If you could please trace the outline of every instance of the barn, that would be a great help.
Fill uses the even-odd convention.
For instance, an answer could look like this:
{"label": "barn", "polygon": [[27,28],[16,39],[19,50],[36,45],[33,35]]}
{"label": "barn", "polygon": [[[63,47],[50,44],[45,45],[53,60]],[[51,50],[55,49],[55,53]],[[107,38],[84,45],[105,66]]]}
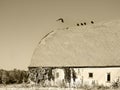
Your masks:
{"label": "barn", "polygon": [[[41,39],[34,51],[29,68],[30,73],[32,78],[34,77],[34,81],[37,81],[37,83],[42,81],[41,77],[45,77],[42,79],[45,81],[49,81],[49,85],[52,86],[60,86],[67,85],[73,87],[71,86],[91,85],[95,84],[109,86],[113,82],[117,80],[119,80],[120,76],[120,20],[115,20],[113,21],[105,22],[94,24],[83,26],[77,26],[66,28],[57,29],[50,32]],[[46,76],[42,76],[41,74],[34,74],[37,72],[42,72]]]}

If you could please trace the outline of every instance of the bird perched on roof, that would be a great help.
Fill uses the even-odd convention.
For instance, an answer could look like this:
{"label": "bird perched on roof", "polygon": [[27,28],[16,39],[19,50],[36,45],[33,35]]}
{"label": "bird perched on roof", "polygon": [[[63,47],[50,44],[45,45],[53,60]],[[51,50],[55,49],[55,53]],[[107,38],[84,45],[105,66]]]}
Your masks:
{"label": "bird perched on roof", "polygon": [[83,26],[83,23],[80,24]]}
{"label": "bird perched on roof", "polygon": [[95,22],[91,21],[92,24],[95,24],[93,23]]}
{"label": "bird perched on roof", "polygon": [[60,18],[55,21],[61,21],[63,24],[64,22],[63,18]]}
{"label": "bird perched on roof", "polygon": [[77,25],[78,26],[80,26],[78,22]]}
{"label": "bird perched on roof", "polygon": [[84,22],[84,25],[86,25],[86,22]]}

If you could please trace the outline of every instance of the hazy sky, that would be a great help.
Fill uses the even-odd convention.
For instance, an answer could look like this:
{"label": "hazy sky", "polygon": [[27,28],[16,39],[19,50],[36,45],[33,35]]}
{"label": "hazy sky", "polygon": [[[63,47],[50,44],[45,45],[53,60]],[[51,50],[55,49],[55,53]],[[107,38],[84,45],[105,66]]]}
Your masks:
{"label": "hazy sky", "polygon": [[105,20],[119,19],[120,17],[120,0],[0,0],[0,68],[7,69],[11,69],[15,68],[22,69],[27,69],[30,63],[33,52],[41,38],[48,32],[52,30],[54,27],[58,27],[59,23],[55,21],[60,17],[63,17],[65,21],[65,24],[69,26],[75,26],[76,23],[84,21],[89,22],[90,20],[94,20],[95,22],[99,22]]}

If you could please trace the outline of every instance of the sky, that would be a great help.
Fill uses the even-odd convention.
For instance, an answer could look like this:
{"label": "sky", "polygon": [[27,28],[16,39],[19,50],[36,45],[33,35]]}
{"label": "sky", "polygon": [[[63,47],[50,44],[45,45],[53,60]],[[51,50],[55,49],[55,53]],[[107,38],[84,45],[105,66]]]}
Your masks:
{"label": "sky", "polygon": [[88,23],[92,20],[96,22],[96,23],[102,21],[106,20],[107,21],[115,19],[120,19],[120,0],[0,0],[0,69],[5,69],[9,70],[14,68],[23,70],[23,69],[27,70],[27,69],[30,64],[31,58],[33,53],[41,38],[46,34],[52,30],[60,27],[61,23],[55,21],[57,20],[57,19],[62,17],[63,18],[65,22],[64,24],[68,26],[76,26],[76,23],[80,23],[84,21]]}

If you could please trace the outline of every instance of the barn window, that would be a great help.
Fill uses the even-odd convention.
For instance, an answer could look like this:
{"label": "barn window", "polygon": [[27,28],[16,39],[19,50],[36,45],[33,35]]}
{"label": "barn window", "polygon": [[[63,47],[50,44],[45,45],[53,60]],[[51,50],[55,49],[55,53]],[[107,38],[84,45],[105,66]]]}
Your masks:
{"label": "barn window", "polygon": [[56,78],[59,78],[59,73],[57,71],[56,76]]}
{"label": "barn window", "polygon": [[107,82],[110,82],[111,81],[111,77],[110,73],[107,73]]}
{"label": "barn window", "polygon": [[89,78],[93,78],[93,73],[89,73]]}

